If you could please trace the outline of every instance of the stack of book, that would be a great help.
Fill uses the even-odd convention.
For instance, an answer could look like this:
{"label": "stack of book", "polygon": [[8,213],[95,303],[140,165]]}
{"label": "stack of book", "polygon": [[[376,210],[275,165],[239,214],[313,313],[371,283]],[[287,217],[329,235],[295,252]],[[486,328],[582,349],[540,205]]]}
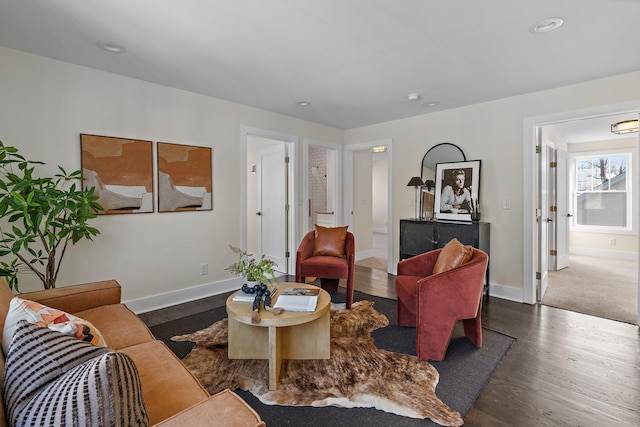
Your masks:
{"label": "stack of book", "polygon": [[273,308],[281,308],[287,311],[312,312],[315,311],[319,296],[320,288],[286,288],[279,294]]}

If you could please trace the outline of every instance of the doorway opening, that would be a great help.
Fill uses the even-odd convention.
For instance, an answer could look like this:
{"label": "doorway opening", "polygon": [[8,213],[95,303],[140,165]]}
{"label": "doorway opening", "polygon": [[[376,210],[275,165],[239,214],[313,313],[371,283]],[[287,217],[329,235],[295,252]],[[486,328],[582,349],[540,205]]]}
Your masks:
{"label": "doorway opening", "polygon": [[244,250],[269,258],[276,262],[276,270],[283,275],[289,275],[293,270],[291,252],[298,237],[295,231],[297,227],[295,203],[297,190],[295,184],[295,149],[297,138],[287,135],[270,132],[257,129],[242,128],[243,166],[243,192],[241,214],[243,218],[241,242]]}
{"label": "doorway opening", "polygon": [[340,145],[305,139],[304,143],[303,176],[303,201],[303,217],[304,233],[314,229],[316,224],[326,227],[333,227],[342,225],[342,219],[340,202],[342,193],[340,184],[341,168],[340,156],[342,148]]}
{"label": "doorway opening", "polygon": [[[539,197],[545,192],[550,196],[549,211],[543,212],[537,202],[529,211],[527,204],[535,201],[525,199],[525,225],[530,220],[531,227],[525,227],[525,252],[533,256],[530,266],[525,260],[525,283],[524,302],[540,303],[602,317],[634,323],[639,322],[638,301],[639,276],[637,270],[640,242],[638,238],[638,199],[634,197],[629,212],[633,229],[616,235],[602,230],[592,230],[586,233],[575,226],[578,212],[575,181],[576,173],[569,163],[566,178],[557,180],[556,187],[540,188],[539,172],[533,167],[527,171],[537,178],[530,179],[525,169],[525,189],[530,188],[531,193]],[[624,141],[610,135],[610,122],[616,120],[620,111],[638,118],[638,104],[632,104],[617,106],[607,106],[586,111],[561,114],[525,120],[525,167],[538,163],[529,153],[533,153],[531,141],[539,142],[542,134],[558,152],[569,151],[568,157],[587,151],[621,148],[635,150],[632,168],[637,169],[638,134],[633,134]],[[532,266],[539,266],[544,253],[548,255],[549,272],[547,293],[541,292],[543,272],[535,271],[537,278],[532,280],[527,271]],[[559,259],[558,243],[562,243],[562,235],[558,236],[555,225],[562,225],[563,220],[567,222],[566,251],[566,262]],[[621,286],[620,280],[613,277],[623,269],[627,288],[618,295],[611,294],[615,288]],[[606,124],[606,132],[591,137],[586,136],[591,126],[597,126],[598,122]],[[564,210],[551,198],[559,187],[568,205]],[[547,221],[555,226],[549,228],[549,233],[539,230],[540,223]],[[630,177],[630,188],[638,188],[640,179],[637,175]],[[628,307],[621,307],[616,301],[625,293]],[[560,155],[550,163],[552,168],[561,166],[555,162],[567,161]],[[625,247],[612,248],[616,241],[627,242]],[[592,198],[590,207],[596,208],[595,202],[598,198]],[[545,244],[552,244],[547,253],[543,249]],[[624,266],[616,265],[623,260],[627,261]],[[569,131],[577,132],[575,137],[570,136]]]}
{"label": "doorway opening", "polygon": [[[345,208],[344,215],[347,223],[356,237],[356,265],[362,265],[361,261],[372,258],[376,258],[377,253],[382,260],[380,267],[386,272],[395,274],[395,263],[393,263],[393,216],[391,199],[392,179],[392,140],[387,140],[345,146]],[[381,151],[373,153],[374,148]]]}

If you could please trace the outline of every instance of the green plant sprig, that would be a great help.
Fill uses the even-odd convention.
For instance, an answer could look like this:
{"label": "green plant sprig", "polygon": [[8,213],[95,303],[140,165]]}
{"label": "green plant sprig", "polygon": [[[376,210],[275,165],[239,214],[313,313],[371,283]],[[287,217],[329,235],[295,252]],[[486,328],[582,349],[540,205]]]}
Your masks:
{"label": "green plant sprig", "polygon": [[272,280],[276,280],[276,274],[275,270],[276,264],[273,260],[266,258],[264,254],[258,259],[248,252],[236,247],[229,245],[230,249],[236,254],[238,255],[238,261],[228,266],[225,270],[230,272],[249,281],[254,281],[264,283],[271,283]]}

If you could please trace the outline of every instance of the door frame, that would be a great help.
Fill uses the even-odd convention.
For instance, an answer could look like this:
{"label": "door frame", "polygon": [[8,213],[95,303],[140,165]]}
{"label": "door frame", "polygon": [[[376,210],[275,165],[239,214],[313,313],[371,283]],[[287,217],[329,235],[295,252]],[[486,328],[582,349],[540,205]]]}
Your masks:
{"label": "door frame", "polygon": [[[536,218],[535,213],[536,199],[535,170],[536,160],[535,156],[536,134],[536,129],[542,126],[589,117],[594,117],[626,112],[634,112],[640,115],[640,100],[624,103],[604,105],[589,108],[555,113],[525,118],[523,122],[523,171],[524,175],[523,194],[528,195],[523,201],[523,302],[530,304],[536,304],[536,283],[535,268],[537,264],[536,253]],[[636,188],[640,188],[640,173],[637,173],[634,181]],[[640,238],[638,238],[638,257],[640,262]],[[640,230],[640,215],[638,215],[636,227]],[[640,308],[638,311],[637,323],[640,324]],[[640,203],[638,197],[634,202],[637,208]],[[637,284],[640,288],[640,271]],[[640,306],[640,291],[638,300]]]}
{"label": "door frame", "polygon": [[240,131],[241,149],[240,158],[240,164],[239,168],[240,172],[241,189],[240,204],[241,228],[240,245],[243,250],[247,250],[247,175],[248,171],[247,162],[247,145],[249,136],[255,136],[280,141],[286,144],[286,149],[289,158],[287,178],[289,189],[289,194],[287,202],[289,207],[288,217],[289,217],[287,234],[288,234],[287,242],[288,250],[290,255],[287,262],[287,270],[289,273],[295,270],[294,258],[293,253],[300,238],[298,231],[299,229],[299,218],[297,206],[295,202],[298,198],[299,189],[297,177],[298,176],[297,147],[299,143],[299,138],[298,136],[275,132],[242,125]]}
{"label": "door frame", "polygon": [[348,172],[354,171],[353,152],[368,149],[378,146],[387,146],[388,174],[388,183],[387,198],[388,202],[387,223],[387,272],[393,274],[397,274],[397,264],[394,260],[394,252],[393,248],[395,224],[395,220],[393,206],[393,140],[391,138],[349,145],[344,147],[344,171],[343,178],[344,184],[343,223],[352,226],[353,219],[352,215],[353,209],[353,174]]}

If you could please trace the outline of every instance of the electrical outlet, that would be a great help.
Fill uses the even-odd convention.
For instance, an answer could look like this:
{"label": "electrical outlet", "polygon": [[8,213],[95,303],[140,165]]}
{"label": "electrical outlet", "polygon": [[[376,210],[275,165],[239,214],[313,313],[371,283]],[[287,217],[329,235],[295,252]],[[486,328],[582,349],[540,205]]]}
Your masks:
{"label": "electrical outlet", "polygon": [[616,245],[616,239],[614,238],[610,238],[609,241],[609,245],[614,246]]}
{"label": "electrical outlet", "polygon": [[203,263],[201,264],[200,265],[200,274],[203,275],[207,275],[208,273],[208,263]]}
{"label": "electrical outlet", "polygon": [[502,208],[506,210],[507,210],[511,209],[511,200],[509,199],[503,199],[503,201]]}

